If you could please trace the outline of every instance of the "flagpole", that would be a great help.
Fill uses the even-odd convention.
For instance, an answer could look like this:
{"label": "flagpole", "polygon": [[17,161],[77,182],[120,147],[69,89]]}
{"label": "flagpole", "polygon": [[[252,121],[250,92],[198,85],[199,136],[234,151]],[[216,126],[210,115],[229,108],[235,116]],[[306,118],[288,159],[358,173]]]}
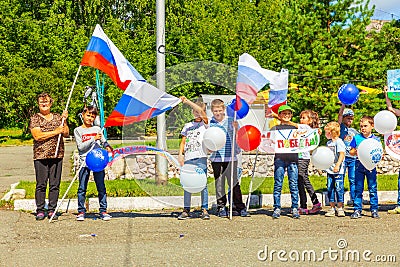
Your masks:
{"label": "flagpole", "polygon": [[[249,209],[251,198],[251,194],[253,185],[253,181],[255,173],[256,165],[259,152],[258,147],[256,153],[256,154],[253,166],[252,175],[251,182],[250,180],[249,191],[246,206],[246,211],[250,210]],[[264,131],[266,124],[266,119],[264,120],[264,124],[262,130],[263,131]]]}
{"label": "flagpole", "polygon": [[[236,129],[235,125],[237,114],[236,108],[235,107],[234,112],[233,129],[233,133],[231,141],[231,149],[232,147],[231,156],[231,175],[230,192],[231,190],[230,198],[229,219],[232,220],[233,212],[233,196],[234,192],[233,188],[234,184],[234,163],[235,151]],[[235,171],[236,171],[237,174],[237,168]],[[229,130],[229,126],[228,124],[228,128]]]}
{"label": "flagpole", "polygon": [[[67,100],[66,106],[64,110],[65,111],[69,110],[68,109],[69,104],[72,96],[72,93],[74,89],[77,79],[81,69],[82,65],[79,65],[79,67],[74,80],[70,91],[69,96]],[[56,158],[58,153],[60,141],[61,139],[61,135],[63,134],[59,134],[57,144],[55,154],[55,156]],[[61,126],[63,126],[64,122],[64,120],[66,119],[62,118]]]}
{"label": "flagpole", "polygon": [[[156,63],[157,73],[156,77],[157,83],[157,88],[165,93],[166,88],[165,87],[165,0],[156,0],[156,55],[157,65]],[[157,185],[163,185],[167,184],[168,180],[168,161],[157,153],[156,158],[156,177],[155,177]],[[164,113],[157,116],[157,148],[164,150],[168,149],[167,148],[166,139],[166,126],[165,113]]]}

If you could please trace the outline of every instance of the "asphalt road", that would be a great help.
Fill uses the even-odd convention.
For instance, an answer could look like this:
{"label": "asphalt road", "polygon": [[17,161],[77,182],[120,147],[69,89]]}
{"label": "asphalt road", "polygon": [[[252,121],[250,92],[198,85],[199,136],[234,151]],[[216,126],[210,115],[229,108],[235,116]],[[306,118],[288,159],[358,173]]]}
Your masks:
{"label": "asphalt road", "polygon": [[[96,214],[90,214],[84,222],[76,222],[74,214],[65,213],[57,220],[49,224],[48,220],[36,221],[34,215],[23,211],[0,210],[0,266],[41,266],[45,265],[68,266],[290,266],[398,266],[400,261],[400,243],[397,235],[400,231],[399,215],[390,215],[385,211],[394,205],[380,205],[381,219],[372,219],[368,211],[363,212],[367,215],[357,220],[350,219],[351,209],[346,209],[346,218],[327,218],[322,215],[303,216],[298,221],[286,215],[277,220],[271,219],[272,210],[266,207],[251,211],[251,218],[234,217],[232,221],[212,215],[210,221],[195,219],[180,221],[176,219],[178,212],[174,210],[152,211],[134,211],[112,212],[113,220],[106,222],[100,220]],[[34,174],[31,147],[1,147],[0,152],[0,188],[3,192],[10,184],[19,180],[34,180]],[[73,143],[67,146],[67,151],[76,147]],[[68,162],[64,160],[65,170],[69,169]],[[69,172],[64,171],[67,177]]]}

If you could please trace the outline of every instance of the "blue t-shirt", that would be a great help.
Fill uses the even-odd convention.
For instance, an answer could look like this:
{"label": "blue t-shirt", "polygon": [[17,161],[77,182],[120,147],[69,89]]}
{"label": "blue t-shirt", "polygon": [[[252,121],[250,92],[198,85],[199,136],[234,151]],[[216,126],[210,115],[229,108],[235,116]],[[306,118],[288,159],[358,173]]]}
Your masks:
{"label": "blue t-shirt", "polygon": [[341,123],[340,126],[340,136],[339,136],[343,141],[346,147],[345,154],[346,157],[356,158],[357,156],[355,155],[353,156],[349,153],[351,149],[350,144],[351,142],[358,133],[359,135],[359,132],[353,128],[349,128],[344,125],[344,123]]}
{"label": "blue t-shirt", "polygon": [[368,137],[367,138],[363,136],[364,135],[360,133],[355,136],[354,137],[350,144],[350,147],[353,148],[358,148],[361,142],[369,138],[372,138],[380,142],[380,138],[372,134]]}

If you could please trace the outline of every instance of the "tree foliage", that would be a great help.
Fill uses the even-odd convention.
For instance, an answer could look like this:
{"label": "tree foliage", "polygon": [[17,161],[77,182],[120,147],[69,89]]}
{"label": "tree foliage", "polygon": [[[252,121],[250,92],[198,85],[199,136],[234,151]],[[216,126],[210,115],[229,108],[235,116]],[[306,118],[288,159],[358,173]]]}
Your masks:
{"label": "tree foliage", "polygon": [[[308,108],[318,111],[321,117],[335,121],[339,105],[336,93],[342,83],[352,83],[381,89],[386,82],[386,70],[400,68],[400,22],[393,21],[384,25],[380,32],[365,30],[373,11],[368,9],[367,1],[357,0],[287,0],[279,1],[265,0],[261,1],[241,0],[198,0],[192,1],[166,0],[166,26],[165,30],[167,70],[171,70],[167,82],[167,91],[177,96],[184,95],[190,98],[203,94],[232,94],[234,89],[230,68],[236,69],[239,55],[246,52],[254,56],[264,68],[279,71],[282,67],[289,70],[291,83],[297,84],[296,89],[290,89],[288,101],[298,111]],[[44,91],[50,92],[56,101],[53,110],[59,113],[63,110],[85,48],[96,24],[100,24],[108,36],[142,75],[153,83],[156,70],[156,1],[101,0],[34,0],[0,0],[0,106],[0,128],[18,127],[26,129],[30,115],[36,111],[35,95]],[[83,109],[82,98],[85,85],[95,85],[95,70],[84,66],[79,76],[69,108],[69,124],[72,129],[80,123],[77,114]],[[383,95],[362,95],[354,107],[357,119],[363,114],[372,115],[385,107]],[[106,77],[105,112],[108,116],[123,93]],[[155,119],[145,124],[134,126],[149,134],[154,132]],[[206,64],[197,65],[190,62],[214,62],[228,67],[213,68]],[[111,135],[120,135],[121,129],[113,126],[110,130]],[[184,119],[176,111],[177,126]],[[191,74],[196,73],[197,83],[190,82]],[[184,74],[189,83],[180,82]]]}

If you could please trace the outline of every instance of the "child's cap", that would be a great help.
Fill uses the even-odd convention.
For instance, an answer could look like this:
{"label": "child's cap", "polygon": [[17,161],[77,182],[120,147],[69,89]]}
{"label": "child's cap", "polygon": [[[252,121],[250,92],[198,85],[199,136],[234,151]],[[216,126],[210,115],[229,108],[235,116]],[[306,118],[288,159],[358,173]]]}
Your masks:
{"label": "child's cap", "polygon": [[354,112],[350,109],[349,108],[345,108],[343,112],[343,117],[350,116],[354,116]]}
{"label": "child's cap", "polygon": [[279,113],[280,113],[285,110],[291,110],[293,112],[295,111],[288,105],[283,105],[279,107],[278,112]]}

